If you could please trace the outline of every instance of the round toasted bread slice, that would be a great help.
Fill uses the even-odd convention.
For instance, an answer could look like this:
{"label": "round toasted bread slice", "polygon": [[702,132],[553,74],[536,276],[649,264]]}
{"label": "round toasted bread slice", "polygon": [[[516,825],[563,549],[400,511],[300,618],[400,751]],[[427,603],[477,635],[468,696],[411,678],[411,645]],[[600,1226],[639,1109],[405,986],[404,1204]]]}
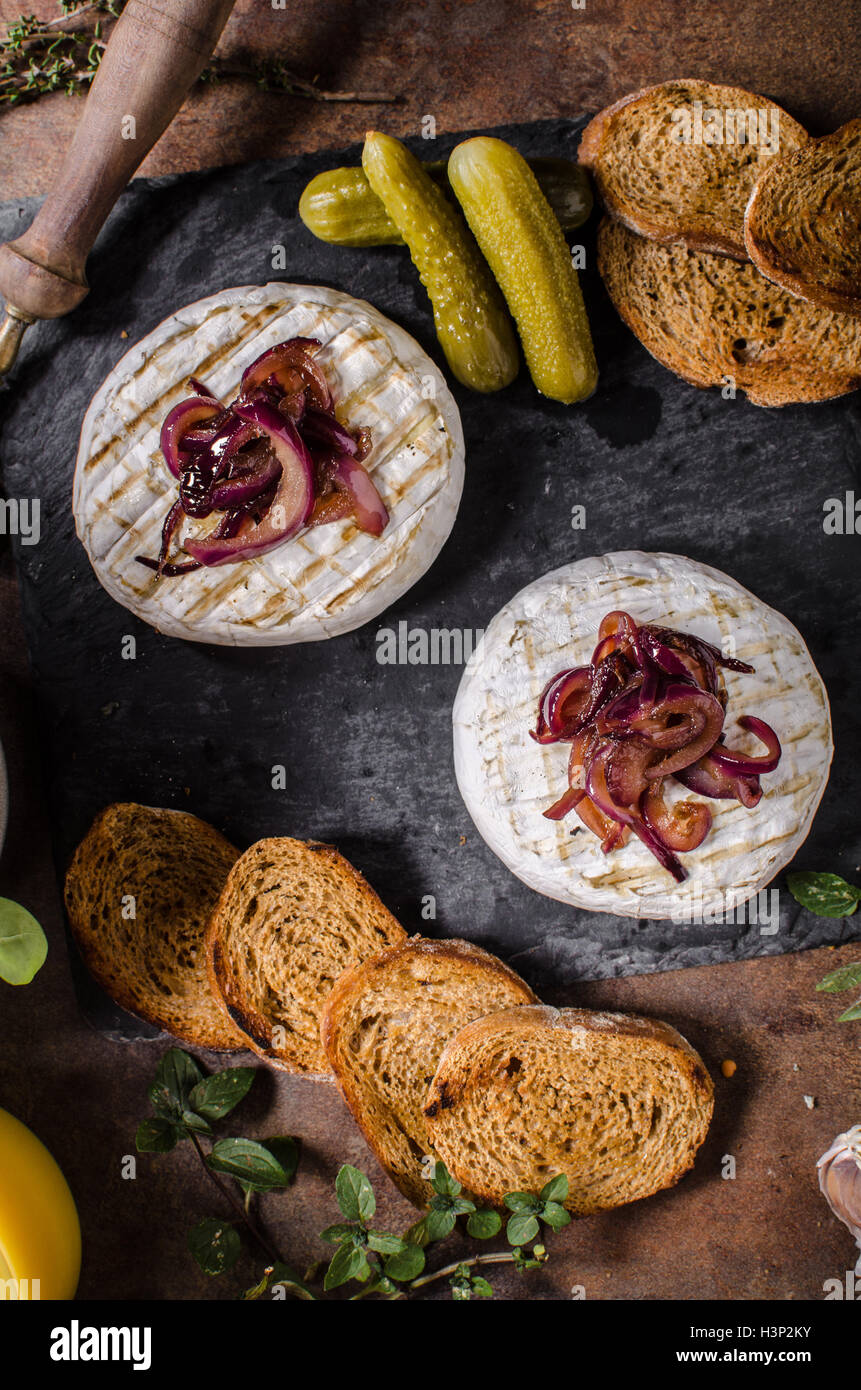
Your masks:
{"label": "round toasted bread slice", "polygon": [[[343,633],[371,620],[405,593],[428,569],[451,532],[463,486],[464,448],[459,412],[441,372],[412,337],[369,304],[327,287],[273,283],[228,289],[176,311],[123,357],[97,392],[83,422],[74,483],[74,511],[77,529],[100,583],[115,600],[164,633],[189,640],[228,645],[274,645],[323,639]],[[188,376],[198,376],[221,401],[235,398],[243,371],[266,349],[295,336],[318,339],[322,344],[316,358],[331,388],[337,414],[350,429],[369,428],[373,446],[365,463],[389,512],[389,521],[379,538],[359,530],[352,518],[309,528],[266,554],[169,578],[159,577],[135,558],[158,555],[164,518],[177,497],[177,484],[160,454],[159,433],[167,412],[189,395]],[[213,518],[185,522],[176,540],[212,530]]]}
{"label": "round toasted bread slice", "polygon": [[74,854],[65,882],[65,901],[71,929],[85,964],[99,985],[122,1007],[193,1046],[222,1050],[244,1048],[245,1041],[226,1016],[208,980],[203,945],[207,922],[239,852],[209,824],[186,812],[121,803],[108,806],[97,818]]}
{"label": "round toasted bread slice", "polygon": [[328,845],[282,837],[262,840],[251,846],[234,864],[211,918],[207,934],[206,953],[212,987],[249,1047],[284,1070],[332,1079],[320,1038],[320,1013],[332,986],[344,971],[386,948],[404,943],[407,935],[364,878],[337,850]]}
{"label": "round toasted bread slice", "polygon": [[855,119],[831,135],[812,140],[772,163],[765,169],[754,188],[745,213],[745,246],[752,262],[766,277],[792,293],[831,310],[861,316],[861,118]]}
{"label": "round toasted bread slice", "polygon": [[463,1027],[444,1050],[425,1105],[428,1132],[435,1149],[457,1181],[483,1201],[499,1207],[508,1192],[537,1193],[553,1176],[564,1174],[570,1186],[564,1204],[573,1215],[584,1216],[640,1199],[672,1185],[690,1168],[708,1130],[713,1108],[713,1085],[701,1058],[683,1037],[665,1023],[641,1017],[534,1005],[497,1012]]}
{"label": "round toasted bread slice", "polygon": [[[488,845],[519,878],[535,890],[578,907],[626,916],[698,921],[706,911],[729,913],[760,891],[790,861],[806,837],[826,785],[833,750],[827,693],[802,637],[789,621],[719,570],[678,555],[630,551],[586,558],[547,574],[517,593],[491,622],[463,674],[453,710],[455,768],[460,791],[474,821]],[[731,747],[744,747],[748,737],[735,726],[739,716],[753,713],[774,727],[782,744],[782,756],[776,771],[762,776],[763,799],[752,810],[730,800],[707,800],[712,826],[701,846],[680,857],[689,878],[679,885],[637,838],[605,855],[598,838],[573,815],[557,822],[542,814],[566,790],[569,744],[538,745],[530,736],[543,686],[560,670],[589,663],[602,617],[614,610],[628,611],[638,623],[651,622],[693,633],[754,668],[754,674],[724,672],[728,699],[725,729]],[[668,801],[693,795],[669,778],[665,784]]]}
{"label": "round toasted bread slice", "polygon": [[701,388],[719,386],[743,390],[755,405],[772,406],[827,400],[857,389],[861,382],[861,324],[857,318],[808,303],[765,279],[753,265],[687,249],[681,242],[665,246],[637,235],[618,223],[605,218],[598,232],[598,267],[617,312],[656,359],[686,381]]}
{"label": "round toasted bread slice", "polygon": [[682,241],[692,248],[745,260],[744,211],[757,177],[775,158],[803,145],[808,137],[803,128],[778,105],[746,90],[694,80],[674,80],[635,92],[600,112],[583,131],[578,160],[592,171],[601,199],[609,212],[633,231],[659,241]]}
{"label": "round toasted bread slice", "polygon": [[433,1193],[428,1180],[434,1155],[422,1107],[444,1046],[463,1024],[494,1010],[536,1001],[533,993],[521,979],[497,958],[467,941],[414,938],[347,971],[335,985],[322,1011],[321,1038],[338,1086],[374,1154],[403,1193],[418,1206],[426,1206]]}

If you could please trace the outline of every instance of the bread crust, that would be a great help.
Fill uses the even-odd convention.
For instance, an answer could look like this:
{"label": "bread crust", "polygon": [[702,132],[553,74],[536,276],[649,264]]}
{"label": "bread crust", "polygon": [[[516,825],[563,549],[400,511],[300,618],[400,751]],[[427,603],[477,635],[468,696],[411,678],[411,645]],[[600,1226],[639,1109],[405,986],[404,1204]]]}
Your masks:
{"label": "bread crust", "polygon": [[[703,369],[696,368],[696,343],[683,325],[673,334],[656,331],[657,314],[644,312],[641,302],[629,291],[624,279],[636,260],[655,258],[654,239],[640,237],[605,217],[598,234],[598,267],[618,314],[648,350],[661,363],[690,384],[702,388],[722,385],[729,375],[756,406],[775,407],[796,403],[815,403],[835,398],[861,387],[861,330],[855,352],[846,350],[842,364],[832,349],[831,357],[824,360],[813,350],[805,357],[796,345],[784,360],[776,347],[759,360],[738,362],[714,348],[718,332],[714,322],[705,318],[700,340],[706,346],[708,334],[714,341],[702,352]],[[754,292],[772,294],[774,312],[782,320],[793,307],[783,292],[762,277]],[[673,286],[705,283],[712,269],[691,262],[690,271],[672,277]],[[713,276],[759,277],[759,272],[748,264],[731,269],[721,260],[713,264]],[[820,327],[813,310],[806,310],[807,332]],[[675,247],[667,247],[667,266],[682,242],[679,238]],[[856,320],[847,316],[843,325],[843,338]],[[665,316],[674,312],[668,297],[662,304]],[[690,258],[705,254],[686,248]],[[748,298],[739,287],[739,305]],[[794,315],[797,320],[803,306],[797,304]],[[638,284],[642,282],[642,269],[637,269]],[[727,297],[734,291],[727,286]]]}
{"label": "bread crust", "polygon": [[[675,1066],[688,1081],[693,1102],[698,1107],[699,1123],[686,1158],[666,1174],[658,1186],[626,1200],[636,1200],[675,1185],[693,1165],[696,1153],[704,1140],[714,1109],[714,1087],[708,1071],[696,1050],[672,1026],[653,1018],[535,1004],[502,1011],[465,1025],[445,1047],[423,1108],[432,1140],[437,1143],[443,1117],[457,1110],[471,1090],[471,1066],[485,1043],[494,1042],[501,1046],[516,1048],[518,1041],[538,1037],[543,1033],[575,1033],[585,1031],[599,1036],[630,1039],[635,1043],[656,1043],[670,1051]],[[446,1145],[443,1155],[451,1172],[476,1197],[491,1206],[502,1207],[505,1192],[482,1182],[464,1158],[463,1150],[453,1155]],[[623,1202],[592,1203],[587,1212],[577,1211],[577,1193],[570,1191],[564,1205],[578,1216],[616,1207]]]}
{"label": "bread crust", "polygon": [[[856,213],[853,221],[850,209],[861,201],[861,118],[856,118],[832,134],[808,142],[805,146],[774,162],[757,181],[746,207],[744,226],[745,247],[750,260],[765,277],[795,295],[832,311],[861,317],[861,220]],[[786,246],[787,217],[793,217],[793,207],[783,205],[793,192],[800,193],[803,186],[816,201],[815,211],[811,207],[807,226],[814,239],[804,236],[804,228],[798,227],[792,249]],[[821,234],[825,208],[829,209],[833,244],[854,235],[852,248],[844,242],[844,260],[837,269],[829,265]],[[855,196],[843,194],[847,150],[855,154]],[[833,186],[822,188],[819,181],[830,176]],[[838,173],[834,167],[843,159],[845,167]],[[847,252],[854,251],[854,267]]]}
{"label": "bread crust", "polygon": [[364,877],[335,847],[322,842],[293,840],[288,837],[270,837],[253,844],[233,867],[208,924],[205,939],[206,967],[213,990],[226,1016],[239,1031],[247,1046],[269,1063],[283,1070],[302,1074],[313,1079],[332,1081],[332,1075],[322,1067],[309,1067],[300,1060],[297,1049],[279,1051],[272,1043],[272,1024],[249,997],[246,986],[248,982],[229,960],[225,945],[231,930],[235,898],[241,881],[251,870],[256,859],[278,853],[286,845],[297,847],[349,881],[365,903],[368,915],[376,915],[391,941],[407,940],[405,932]]}
{"label": "bread crust", "polygon": [[[174,835],[190,835],[213,857],[215,864],[222,862],[225,880],[232,864],[239,858],[239,851],[212,826],[187,812],[140,806],[136,803],[113,803],[101,811],[73,855],[65,880],[65,903],[72,934],[89,973],[119,1006],[190,1045],[220,1051],[236,1051],[246,1046],[242,1036],[222,1010],[220,997],[214,992],[210,1001],[201,996],[201,1010],[195,1010],[195,1021],[169,1005],[164,994],[141,978],[133,978],[134,961],[116,958],[104,931],[98,929],[98,884],[94,879],[103,856],[119,868],[127,836],[135,835],[134,860],[144,862],[147,822],[152,828],[169,824]],[[197,961],[202,957],[205,930],[211,903],[204,905]],[[118,904],[129,889],[129,883],[117,882],[112,896]],[[151,960],[148,968],[151,973],[156,968]],[[190,988],[200,988],[190,979]]]}
{"label": "bread crust", "polygon": [[[321,1018],[321,1040],[340,1093],[370,1149],[393,1182],[413,1204],[420,1208],[426,1207],[431,1193],[429,1184],[412,1174],[405,1174],[394,1167],[379,1130],[371,1121],[364,1093],[353,1074],[341,1064],[342,1030],[349,1020],[351,1008],[356,1004],[375,977],[383,979],[392,967],[412,958],[430,957],[450,961],[460,969],[476,972],[485,979],[490,975],[503,982],[526,1003],[538,1000],[526,983],[503,962],[479,946],[458,938],[439,940],[416,937],[346,971],[335,984],[324,1006]],[[427,1071],[435,1072],[436,1059],[428,1058]]]}
{"label": "bread crust", "polygon": [[621,98],[598,113],[583,130],[578,153],[579,162],[591,170],[600,197],[607,211],[631,231],[664,244],[682,241],[691,248],[742,261],[748,260],[743,227],[744,207],[738,206],[738,228],[728,226],[722,231],[704,229],[701,215],[679,208],[666,217],[656,218],[619,195],[614,188],[606,158],[613,142],[615,124],[619,115],[633,105],[665,95],[672,89],[699,88],[722,93],[749,108],[776,110],[794,140],[807,140],[807,132],[778,104],[745,89],[681,78],[642,88]]}

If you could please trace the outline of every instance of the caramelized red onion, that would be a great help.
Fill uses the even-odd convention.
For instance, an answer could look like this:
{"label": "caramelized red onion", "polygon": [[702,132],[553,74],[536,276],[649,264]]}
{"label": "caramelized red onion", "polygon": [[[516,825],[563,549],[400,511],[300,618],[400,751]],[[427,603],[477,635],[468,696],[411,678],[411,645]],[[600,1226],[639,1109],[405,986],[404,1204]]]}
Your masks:
{"label": "caramelized red onion", "polygon": [[[281,544],[305,528],[353,518],[358,528],[378,538],[388,523],[388,512],[363,462],[372,447],[368,429],[350,430],[335,417],[330,387],[314,354],[321,344],[315,339],[297,338],[279,344],[260,355],[244,372],[238,398],[227,406],[217,399],[205,384],[193,376],[188,383],[194,394],[169,411],[159,441],[167,465],[179,484],[179,496],[165,520],[158,559],[138,555],[139,562],[156,571],[160,577],[170,577],[259,555]],[[186,516],[201,520],[217,512],[217,525],[207,534],[185,538],[184,547],[190,561],[168,562],[171,544]]]}
{"label": "caramelized red onion", "polygon": [[563,820],[572,810],[599,839],[606,854],[636,835],[679,883],[688,875],[675,855],[698,848],[708,834],[712,818],[707,805],[689,799],[666,804],[665,781],[672,778],[699,795],[717,799],[734,799],[751,808],[761,799],[760,776],[776,769],[781,755],[780,741],[770,726],[753,715],[737,721],[766,747],[765,755],[753,756],[726,747],[724,729],[726,695],[720,668],[751,674],[753,667],[722,654],[718,648],[693,635],[654,625],[638,626],[626,612],[614,611],[603,618],[590,666],[565,669],[552,678],[541,693],[533,738],[541,744],[570,741],[569,788],[544,814],[548,819]]}

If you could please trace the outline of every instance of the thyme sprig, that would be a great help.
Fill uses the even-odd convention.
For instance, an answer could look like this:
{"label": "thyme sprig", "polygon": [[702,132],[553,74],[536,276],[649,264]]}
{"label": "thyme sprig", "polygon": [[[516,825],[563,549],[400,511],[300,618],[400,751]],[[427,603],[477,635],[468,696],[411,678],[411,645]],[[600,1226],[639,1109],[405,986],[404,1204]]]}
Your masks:
{"label": "thyme sprig", "polygon": [[[61,14],[47,21],[28,14],[8,23],[0,44],[0,106],[15,106],[59,91],[70,96],[85,94],[96,75],[113,26],[123,9],[126,0],[61,0]],[[320,102],[387,103],[399,98],[382,92],[328,91],[295,73],[280,59],[262,60],[214,57],[199,80],[210,85],[226,78],[253,80],[260,88]]]}

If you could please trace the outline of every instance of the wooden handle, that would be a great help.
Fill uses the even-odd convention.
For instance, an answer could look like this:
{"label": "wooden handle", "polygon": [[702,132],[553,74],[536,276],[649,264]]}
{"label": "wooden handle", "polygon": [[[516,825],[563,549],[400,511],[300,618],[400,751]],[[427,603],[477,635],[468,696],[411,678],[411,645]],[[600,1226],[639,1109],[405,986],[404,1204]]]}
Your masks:
{"label": "wooden handle", "polygon": [[49,194],[28,230],[17,240],[0,247],[0,292],[25,320],[58,318],[77,306],[88,292],[85,264],[93,243],[120,193],[175,114],[210,57],[235,0],[128,0],[108,43],[57,185]]}

